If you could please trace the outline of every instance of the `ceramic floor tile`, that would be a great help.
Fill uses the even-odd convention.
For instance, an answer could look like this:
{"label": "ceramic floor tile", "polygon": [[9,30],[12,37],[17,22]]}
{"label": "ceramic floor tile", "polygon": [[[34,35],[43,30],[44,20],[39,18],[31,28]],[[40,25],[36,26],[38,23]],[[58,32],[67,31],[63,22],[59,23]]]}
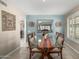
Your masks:
{"label": "ceramic floor tile", "polygon": [[[21,48],[10,56],[4,59],[29,59],[29,49],[25,47],[21,47]],[[76,58],[76,54],[74,58],[74,53],[69,47],[65,45],[65,48],[63,50],[63,59],[76,59],[79,57]],[[50,55],[54,58],[52,59],[61,59],[59,58],[61,57],[56,54],[52,54]],[[40,59],[38,58],[42,55],[41,54],[37,54],[39,53],[35,54],[32,58],[33,59]],[[47,59],[46,57],[45,59]]]}

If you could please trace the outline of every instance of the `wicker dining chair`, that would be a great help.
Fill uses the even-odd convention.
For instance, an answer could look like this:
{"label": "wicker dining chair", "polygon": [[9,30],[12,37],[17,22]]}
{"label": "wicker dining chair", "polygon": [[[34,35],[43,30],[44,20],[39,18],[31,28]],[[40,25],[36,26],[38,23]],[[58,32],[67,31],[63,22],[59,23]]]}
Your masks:
{"label": "wicker dining chair", "polygon": [[[63,59],[62,54],[63,47],[64,41],[64,37],[62,36],[63,37],[59,36],[57,40],[58,40],[58,46],[55,46],[54,49],[51,50],[50,53],[58,53],[58,57],[60,54],[61,59]],[[64,34],[59,34],[62,35]]]}
{"label": "wicker dining chair", "polygon": [[29,59],[31,59],[34,53],[40,53],[40,51],[37,47],[33,48],[32,48],[31,44],[30,39],[33,34],[34,33],[29,33],[31,34],[27,34],[27,38],[29,47],[28,46],[30,54],[29,57]]}

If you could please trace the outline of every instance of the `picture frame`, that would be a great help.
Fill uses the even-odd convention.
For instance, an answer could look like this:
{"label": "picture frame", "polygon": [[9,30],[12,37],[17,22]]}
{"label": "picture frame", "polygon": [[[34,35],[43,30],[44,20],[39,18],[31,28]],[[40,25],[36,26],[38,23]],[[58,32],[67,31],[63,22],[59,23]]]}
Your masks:
{"label": "picture frame", "polygon": [[46,20],[37,20],[37,32],[48,31],[48,32],[52,32],[52,26],[53,20],[49,20],[45,19]]}
{"label": "picture frame", "polygon": [[61,27],[62,25],[62,21],[56,21],[55,26],[57,27]]}
{"label": "picture frame", "polygon": [[29,25],[28,23],[29,27],[34,27],[35,26],[35,22],[33,21],[29,21]]}
{"label": "picture frame", "polygon": [[1,10],[2,22],[2,31],[11,31],[16,29],[16,16],[6,11],[2,10]]}

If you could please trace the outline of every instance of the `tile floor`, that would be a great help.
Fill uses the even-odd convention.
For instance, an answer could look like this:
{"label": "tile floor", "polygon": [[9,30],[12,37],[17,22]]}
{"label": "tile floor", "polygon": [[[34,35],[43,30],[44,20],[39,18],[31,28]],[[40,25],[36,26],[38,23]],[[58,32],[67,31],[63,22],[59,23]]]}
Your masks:
{"label": "tile floor", "polygon": [[[20,49],[19,49],[14,53],[8,57],[4,58],[5,59],[29,59],[29,49],[28,48],[24,46],[25,47],[20,47]],[[63,51],[63,59],[78,59],[79,57],[79,55],[78,55],[66,45],[65,44]],[[41,54],[36,54],[31,58],[34,59],[39,59],[40,55]],[[54,59],[60,59],[60,57],[55,54],[51,54]],[[47,59],[46,57],[45,59]]]}

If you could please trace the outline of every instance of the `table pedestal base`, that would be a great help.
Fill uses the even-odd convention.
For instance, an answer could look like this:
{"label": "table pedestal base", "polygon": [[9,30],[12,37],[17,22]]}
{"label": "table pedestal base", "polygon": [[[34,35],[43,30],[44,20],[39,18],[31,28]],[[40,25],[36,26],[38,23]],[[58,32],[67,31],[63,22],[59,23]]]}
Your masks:
{"label": "table pedestal base", "polygon": [[45,54],[41,53],[43,54],[41,55],[40,59],[44,59],[44,57],[47,57],[49,59],[53,59],[53,57],[49,54],[51,53]]}

